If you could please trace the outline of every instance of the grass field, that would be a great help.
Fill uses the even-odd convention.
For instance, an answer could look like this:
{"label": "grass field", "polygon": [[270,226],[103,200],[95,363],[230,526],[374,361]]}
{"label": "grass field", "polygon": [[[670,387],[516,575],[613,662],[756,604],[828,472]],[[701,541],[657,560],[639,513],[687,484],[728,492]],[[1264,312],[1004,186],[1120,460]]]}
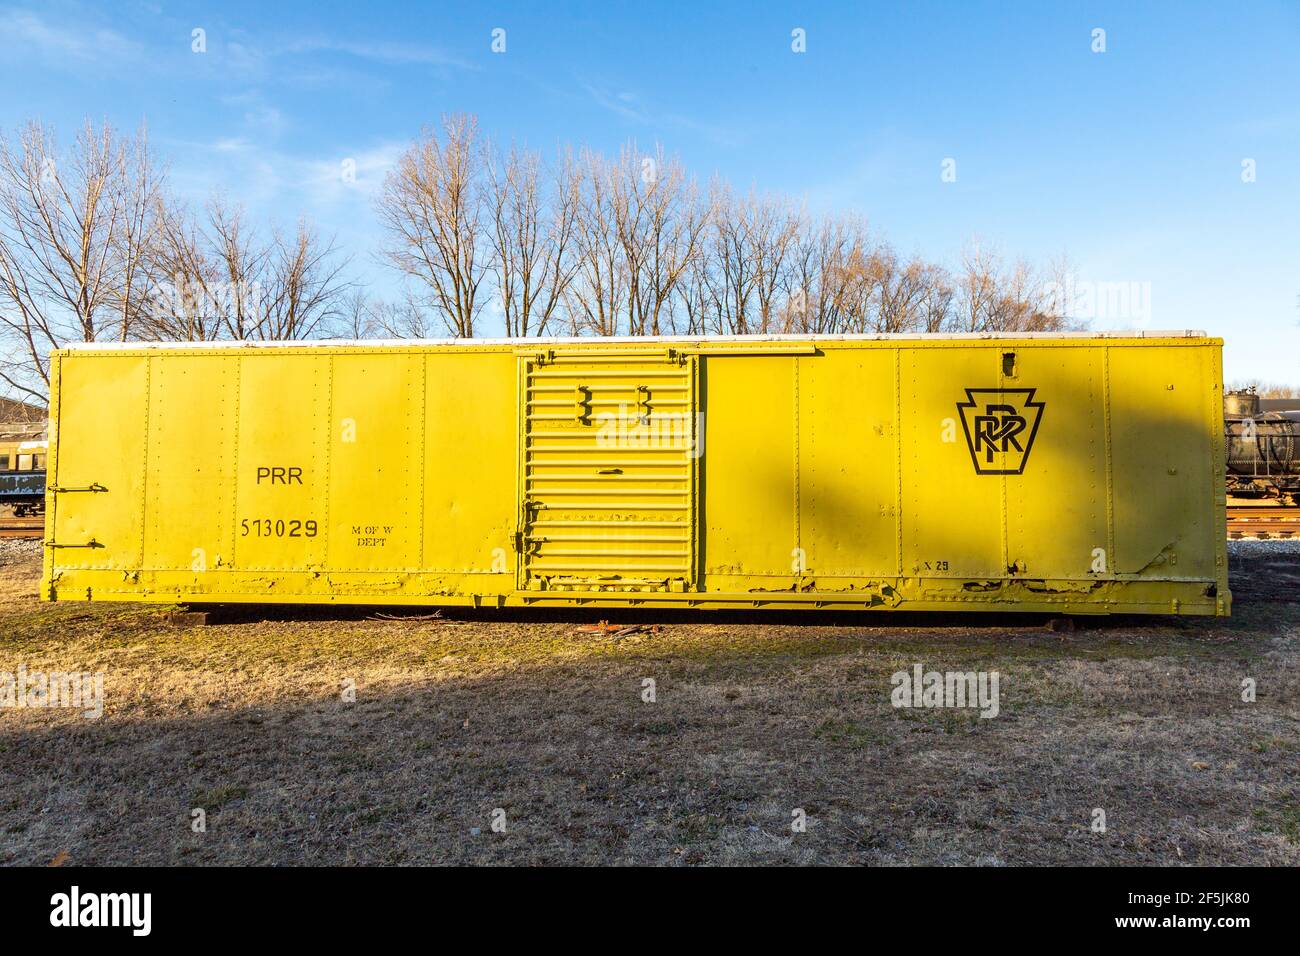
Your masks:
{"label": "grass field", "polygon": [[[453,863],[687,864],[1300,864],[1300,550],[1234,550],[1235,616],[1229,620],[1122,620],[1057,634],[1037,619],[793,618],[656,618],[659,630],[617,636],[578,631],[573,620],[478,616],[447,619],[374,619],[365,611],[331,619],[254,609],[202,627],[168,623],[167,608],[38,603],[38,548],[8,542],[0,557],[0,670],[103,672],[105,704],[99,720],[69,709],[0,709],[0,862],[12,864]],[[999,671],[1000,713],[984,720],[974,710],[893,708],[890,676],[920,663],[928,670]],[[1275,601],[1277,576],[1290,581],[1290,601]],[[1256,702],[1241,700],[1246,677],[1257,682]],[[797,808],[806,813],[806,833],[790,829]],[[1092,829],[1097,808],[1105,810],[1106,832]],[[206,831],[192,829],[196,808],[204,810]],[[644,701],[646,678],[654,680],[655,702]]]}

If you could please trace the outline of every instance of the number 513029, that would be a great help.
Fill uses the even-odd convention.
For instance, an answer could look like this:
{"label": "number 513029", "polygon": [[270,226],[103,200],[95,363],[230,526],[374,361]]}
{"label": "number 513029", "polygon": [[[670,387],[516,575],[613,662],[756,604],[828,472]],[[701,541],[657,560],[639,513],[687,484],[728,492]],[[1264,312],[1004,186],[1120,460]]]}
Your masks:
{"label": "number 513029", "polygon": [[241,520],[241,536],[246,537],[250,536],[266,538],[301,537],[315,537],[318,533],[318,523],[311,519],[302,520],[296,519],[246,518]]}

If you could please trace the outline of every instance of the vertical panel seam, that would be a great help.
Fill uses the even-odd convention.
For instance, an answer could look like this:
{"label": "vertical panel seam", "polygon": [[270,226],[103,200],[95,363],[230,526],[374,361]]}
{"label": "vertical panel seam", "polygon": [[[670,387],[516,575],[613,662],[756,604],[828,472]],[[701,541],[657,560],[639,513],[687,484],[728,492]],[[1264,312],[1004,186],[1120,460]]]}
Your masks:
{"label": "vertical panel seam", "polygon": [[903,528],[904,512],[902,496],[903,481],[902,444],[901,358],[903,350],[897,347],[894,351],[894,369],[895,391],[894,418],[896,471],[895,476],[895,527],[896,573],[898,578],[903,578]]}
{"label": "vertical panel seam", "polygon": [[148,474],[151,401],[152,377],[151,373],[154,356],[149,356],[144,359],[145,369],[143,431],[141,467],[141,488],[138,568],[142,568],[144,564],[145,539],[148,517]]}
{"label": "vertical panel seam", "polygon": [[235,567],[238,541],[238,517],[239,461],[240,440],[241,432],[240,425],[241,417],[240,412],[242,389],[242,365],[245,357],[236,354],[234,358],[234,439],[232,444],[231,501],[230,541],[231,567]]}
{"label": "vertical panel seam", "polygon": [[[58,447],[61,430],[61,401],[60,396],[62,385],[61,356],[55,356],[51,362],[51,383],[47,427],[48,451],[47,466],[49,470],[47,477],[47,532],[44,536],[49,544],[56,542],[57,496],[52,489],[58,486]],[[46,547],[43,557],[44,575],[48,587],[47,597],[52,600],[55,593],[54,571],[56,548]]]}
{"label": "vertical panel seam", "polygon": [[319,553],[323,556],[322,569],[327,571],[331,567],[330,552],[332,541],[330,510],[333,483],[332,478],[332,457],[331,453],[335,430],[335,421],[333,400],[334,396],[333,387],[335,357],[331,354],[327,360],[326,390],[327,432],[324,450],[324,509],[325,513],[324,530],[325,539]]}
{"label": "vertical panel seam", "polygon": [[517,360],[515,372],[517,432],[516,441],[516,516],[515,540],[517,547],[511,549],[516,565],[515,571],[516,589],[522,590],[527,587],[526,566],[528,524],[527,493],[527,449],[529,422],[527,411],[527,398],[533,363],[533,359],[522,356]]}
{"label": "vertical panel seam", "polygon": [[[1001,572],[998,576],[1004,578],[1014,576],[1011,570],[1011,561],[1009,549],[1008,520],[1008,478],[1005,472],[1007,465],[1005,446],[1000,463],[1001,472],[999,477],[1000,481],[1001,539]],[[1001,359],[1002,353],[1000,349],[994,351],[994,356],[997,361],[998,386],[1000,390],[1006,388],[1007,382],[1007,377],[1003,368]]]}
{"label": "vertical panel seam", "polygon": [[1103,362],[1103,396],[1104,418],[1107,533],[1107,573],[1107,577],[1113,577],[1117,566],[1118,557],[1115,542],[1112,439],[1110,372],[1110,346],[1104,346],[1102,350]]}
{"label": "vertical panel seam", "polygon": [[427,441],[427,356],[422,356],[419,363],[420,381],[420,408],[418,441],[416,445],[419,452],[419,487],[418,502],[419,512],[417,537],[419,544],[418,570],[422,573],[425,567],[425,516],[426,472],[428,456]]}
{"label": "vertical panel seam", "polygon": [[[412,423],[412,412],[408,389],[401,389],[402,400],[400,409],[402,426],[402,454],[399,474],[402,488],[408,488],[411,482],[410,470]],[[401,499],[401,506],[399,514],[399,536],[393,539],[398,541],[403,533],[409,535],[411,511],[409,494],[402,494]],[[411,570],[410,549],[409,544],[398,553],[397,558],[384,563],[399,565],[394,570],[408,574]],[[399,382],[406,385],[410,380],[410,356],[401,356],[398,370]],[[407,579],[403,577],[402,590],[406,591]],[[332,434],[328,439],[332,441]]]}
{"label": "vertical panel seam", "polygon": [[[1211,387],[1206,390],[1208,394],[1207,413],[1212,453],[1212,465],[1208,478],[1210,489],[1210,502],[1213,509],[1212,533],[1215,538],[1215,580],[1224,592],[1230,593],[1227,570],[1226,485],[1223,477],[1226,473],[1226,440],[1224,422],[1224,403],[1222,382],[1221,347],[1206,345],[1208,351],[1206,361]],[[1228,594],[1219,594],[1216,603],[1222,602]]]}
{"label": "vertical panel seam", "polygon": [[[793,481],[794,527],[795,549],[802,550],[801,530],[800,469],[800,431],[801,423],[799,371],[800,359],[794,356],[792,381],[793,387]],[[807,571],[807,556],[802,554],[799,564],[801,574]]]}
{"label": "vertical panel seam", "polygon": [[691,456],[689,466],[690,488],[690,574],[689,589],[693,591],[703,589],[703,561],[699,541],[699,531],[701,520],[701,503],[699,490],[701,462],[700,443],[703,437],[700,433],[704,425],[700,411],[700,371],[702,362],[699,356],[692,355],[688,358],[689,366],[687,379],[690,389],[690,397],[686,412],[688,416],[690,440],[687,453]]}

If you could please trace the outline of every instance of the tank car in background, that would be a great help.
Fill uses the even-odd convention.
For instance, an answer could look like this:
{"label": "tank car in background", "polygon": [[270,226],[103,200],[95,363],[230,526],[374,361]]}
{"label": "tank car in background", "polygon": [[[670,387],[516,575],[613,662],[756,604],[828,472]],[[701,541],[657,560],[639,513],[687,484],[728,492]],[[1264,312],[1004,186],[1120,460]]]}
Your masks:
{"label": "tank car in background", "polygon": [[1224,402],[1227,490],[1229,497],[1256,499],[1275,499],[1286,505],[1300,505],[1300,399],[1293,400],[1297,408],[1285,410],[1265,410],[1254,388],[1225,392]]}

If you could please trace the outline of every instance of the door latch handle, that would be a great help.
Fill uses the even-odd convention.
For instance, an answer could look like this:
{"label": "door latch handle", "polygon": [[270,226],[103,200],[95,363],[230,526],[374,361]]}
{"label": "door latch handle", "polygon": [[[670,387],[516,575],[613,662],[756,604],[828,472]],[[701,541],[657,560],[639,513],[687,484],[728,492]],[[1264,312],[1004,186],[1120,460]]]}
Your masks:
{"label": "door latch handle", "polygon": [[56,486],[52,489],[56,494],[62,493],[88,492],[93,493],[108,492],[107,488],[98,482],[94,482],[87,487],[66,487]]}
{"label": "door latch handle", "polygon": [[101,543],[92,537],[88,542],[76,544],[57,543],[53,541],[48,541],[44,542],[44,546],[50,548],[89,548],[93,549],[106,547]]}

